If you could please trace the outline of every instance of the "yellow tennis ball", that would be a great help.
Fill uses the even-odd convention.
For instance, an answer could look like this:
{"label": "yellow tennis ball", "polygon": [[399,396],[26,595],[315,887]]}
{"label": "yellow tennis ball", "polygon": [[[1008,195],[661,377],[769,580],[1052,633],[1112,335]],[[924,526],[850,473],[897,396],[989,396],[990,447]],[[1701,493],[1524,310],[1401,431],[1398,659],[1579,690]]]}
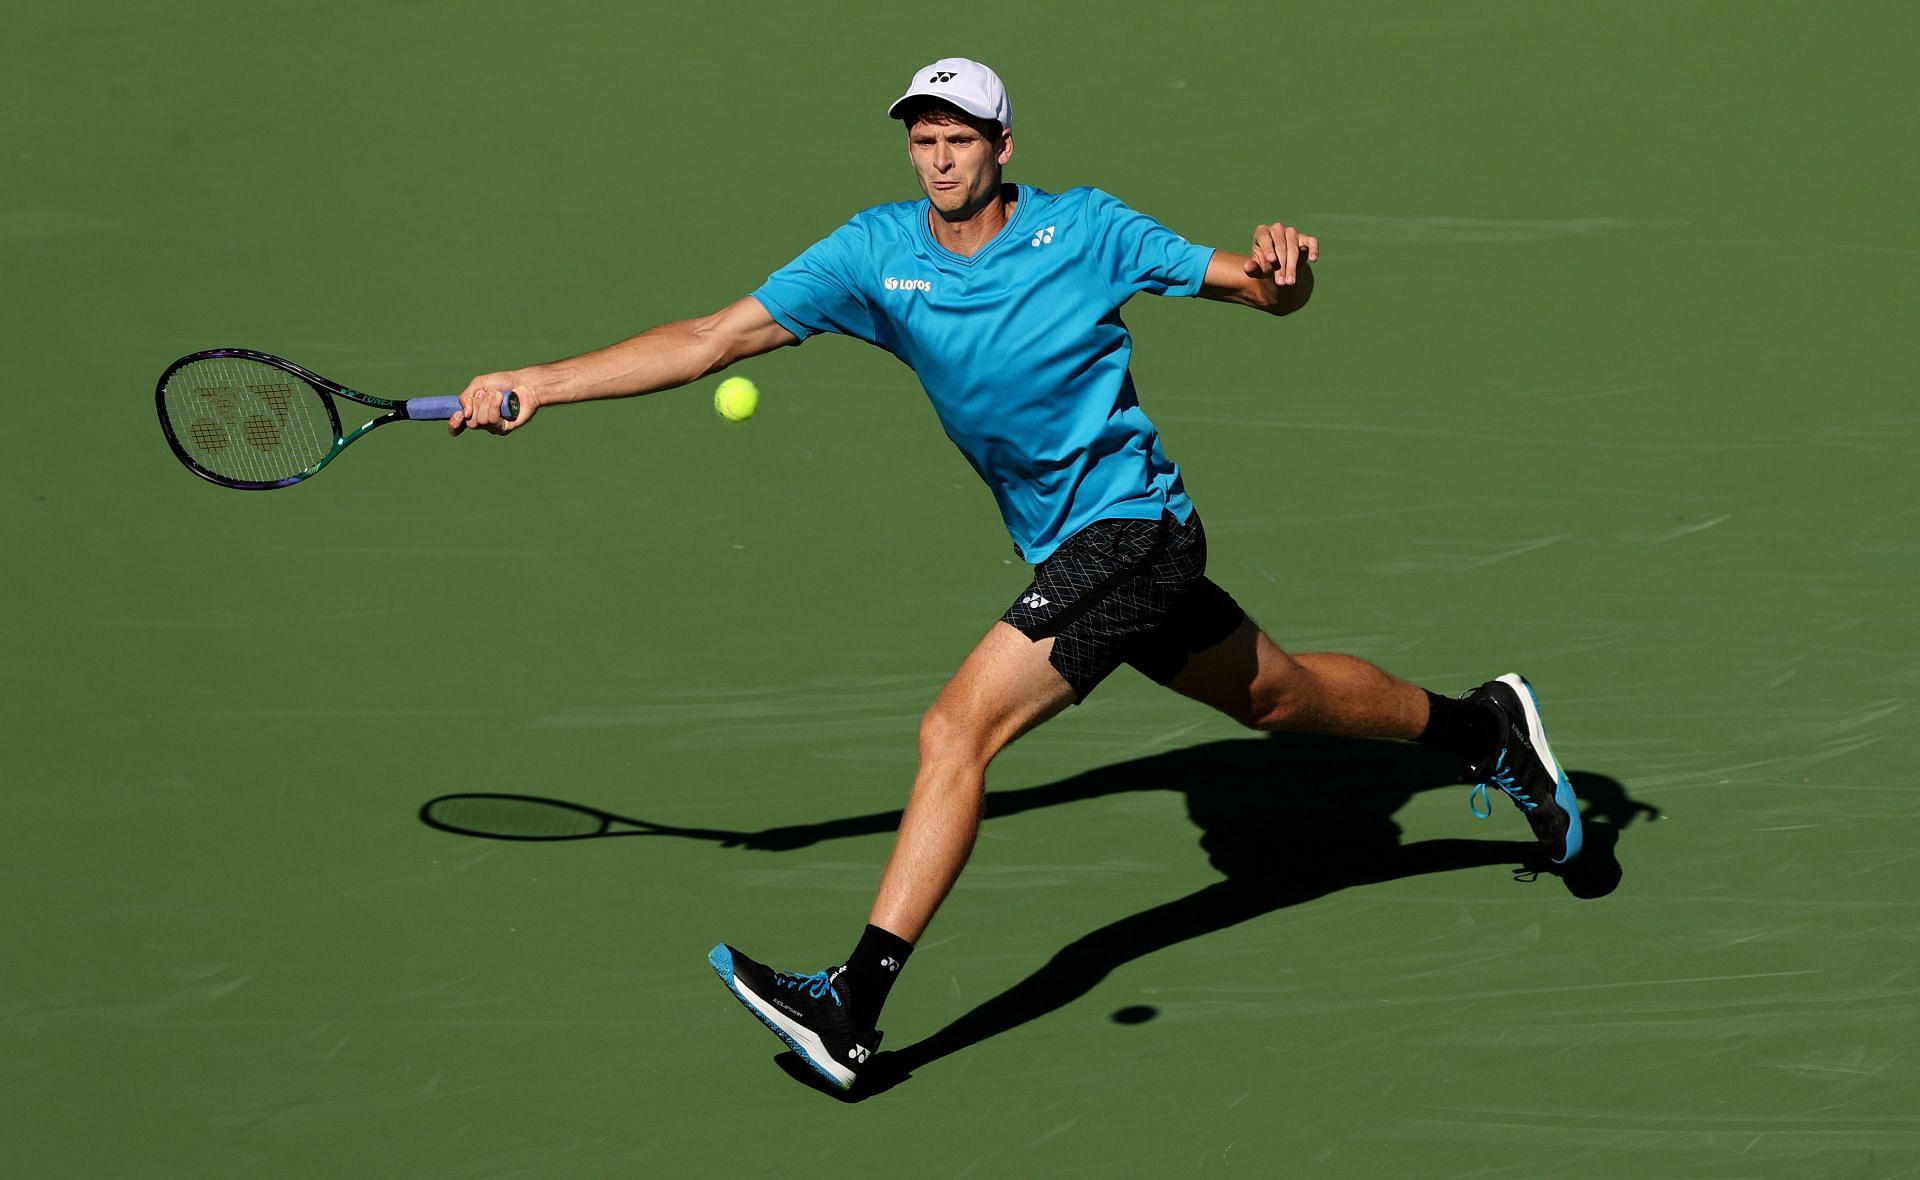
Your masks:
{"label": "yellow tennis ball", "polygon": [[732,422],[742,422],[753,416],[757,408],[759,392],[755,384],[747,378],[736,376],[725,379],[717,388],[714,397],[714,407],[721,417]]}

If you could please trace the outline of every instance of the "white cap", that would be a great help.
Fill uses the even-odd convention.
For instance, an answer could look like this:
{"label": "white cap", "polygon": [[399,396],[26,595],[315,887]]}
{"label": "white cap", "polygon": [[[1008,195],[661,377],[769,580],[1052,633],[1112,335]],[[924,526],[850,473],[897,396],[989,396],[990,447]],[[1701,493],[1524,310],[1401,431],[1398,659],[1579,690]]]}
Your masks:
{"label": "white cap", "polygon": [[986,65],[964,58],[950,57],[941,59],[916,72],[907,91],[888,108],[888,117],[894,118],[903,104],[916,97],[940,98],[977,118],[997,121],[1005,128],[1011,128],[1011,105],[1005,87],[996,73]]}

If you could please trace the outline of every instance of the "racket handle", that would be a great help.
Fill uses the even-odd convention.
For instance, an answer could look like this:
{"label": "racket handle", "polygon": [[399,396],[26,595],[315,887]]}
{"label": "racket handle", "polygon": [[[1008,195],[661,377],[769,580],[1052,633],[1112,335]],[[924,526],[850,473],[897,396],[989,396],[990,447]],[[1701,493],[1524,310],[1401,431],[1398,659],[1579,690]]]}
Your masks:
{"label": "racket handle", "polygon": [[[458,395],[407,399],[405,406],[407,419],[420,421],[437,420],[444,421],[461,409],[461,401]],[[520,404],[516,393],[510,390],[503,395],[502,417],[507,421],[515,420],[519,416]]]}

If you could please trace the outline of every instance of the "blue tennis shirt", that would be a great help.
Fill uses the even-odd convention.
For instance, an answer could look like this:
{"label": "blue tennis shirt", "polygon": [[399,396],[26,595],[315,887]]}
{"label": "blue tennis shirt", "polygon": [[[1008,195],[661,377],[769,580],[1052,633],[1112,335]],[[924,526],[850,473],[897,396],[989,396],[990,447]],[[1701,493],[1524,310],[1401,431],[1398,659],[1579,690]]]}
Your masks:
{"label": "blue tennis shirt", "polygon": [[1078,529],[1100,519],[1157,519],[1168,510],[1184,522],[1193,512],[1179,473],[1138,401],[1129,370],[1132,338],[1117,311],[1133,294],[1192,295],[1199,291],[1213,249],[1196,245],[1097,188],[1078,188],[1056,195],[1022,184],[1012,219],[971,258],[954,254],[932,238],[927,199],[867,208],[770,277],[752,296],[800,341],[823,331],[853,336],[889,351],[915,371],[949,437],[991,489],[1022,559],[1037,565]]}

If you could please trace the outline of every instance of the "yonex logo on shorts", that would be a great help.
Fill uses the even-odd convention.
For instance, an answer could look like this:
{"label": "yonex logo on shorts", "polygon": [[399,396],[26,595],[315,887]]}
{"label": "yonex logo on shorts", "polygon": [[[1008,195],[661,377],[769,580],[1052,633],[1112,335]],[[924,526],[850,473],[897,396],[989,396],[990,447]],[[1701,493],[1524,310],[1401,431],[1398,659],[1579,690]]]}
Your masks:
{"label": "yonex logo on shorts", "polygon": [[1030,609],[1037,609],[1049,605],[1049,600],[1037,592],[1029,592],[1021,598],[1020,603]]}
{"label": "yonex logo on shorts", "polygon": [[889,276],[884,279],[883,286],[888,291],[902,290],[926,292],[930,292],[932,288],[931,282],[923,279],[900,278]]}

